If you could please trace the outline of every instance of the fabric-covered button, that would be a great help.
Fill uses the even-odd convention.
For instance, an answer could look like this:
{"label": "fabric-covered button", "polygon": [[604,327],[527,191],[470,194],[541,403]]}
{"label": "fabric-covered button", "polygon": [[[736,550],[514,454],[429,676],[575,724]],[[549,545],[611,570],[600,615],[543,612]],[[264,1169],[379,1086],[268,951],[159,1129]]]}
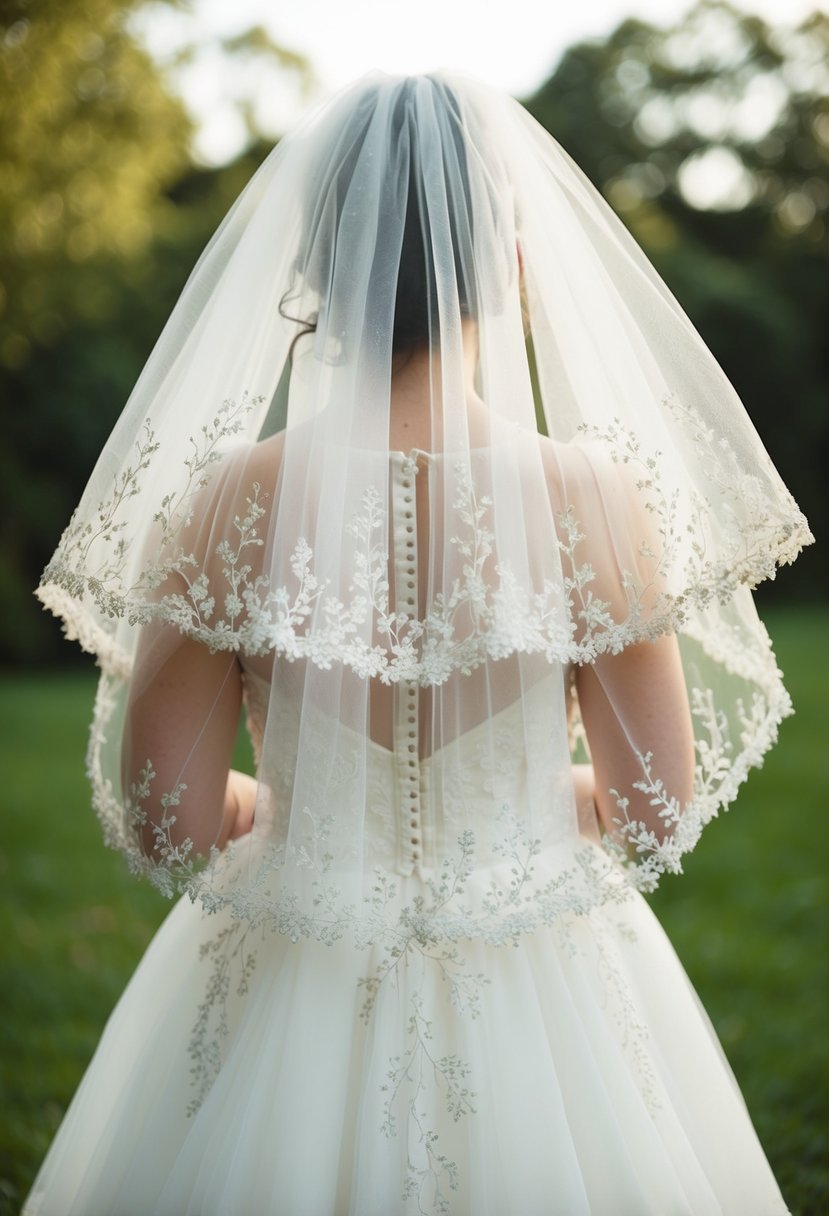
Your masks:
{"label": "fabric-covered button", "polygon": [[[423,798],[421,764],[418,754],[418,732],[419,680],[403,680],[394,689],[394,735],[398,774],[397,793],[398,811],[400,815],[399,861],[405,872],[420,862],[422,849],[421,802]],[[418,607],[418,575],[415,477],[419,471],[416,460],[410,457],[397,457],[393,463],[392,518],[390,523],[393,540],[393,574],[397,610],[404,619],[416,618]],[[406,820],[403,816],[408,805],[410,840],[405,838]]]}

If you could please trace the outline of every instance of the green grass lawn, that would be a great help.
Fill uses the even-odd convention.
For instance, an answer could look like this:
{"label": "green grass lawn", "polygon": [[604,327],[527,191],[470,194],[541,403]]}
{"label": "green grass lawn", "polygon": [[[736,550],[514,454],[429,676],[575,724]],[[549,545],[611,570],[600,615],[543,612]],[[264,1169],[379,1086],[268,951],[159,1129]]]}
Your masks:
{"label": "green grass lawn", "polygon": [[[780,743],[749,782],[735,808],[710,827],[686,866],[686,877],[667,880],[653,902],[709,1012],[729,1056],[787,1200],[796,1216],[829,1213],[829,1004],[826,792],[829,788],[823,702],[829,645],[829,615],[813,609],[777,613],[768,620],[798,713],[782,726]],[[0,691],[4,821],[0,857],[2,957],[0,961],[2,1060],[0,1079],[0,1216],[16,1212],[92,1051],[108,1014],[169,904],[129,878],[120,858],[103,848],[89,802],[82,761],[96,673],[7,677]]]}

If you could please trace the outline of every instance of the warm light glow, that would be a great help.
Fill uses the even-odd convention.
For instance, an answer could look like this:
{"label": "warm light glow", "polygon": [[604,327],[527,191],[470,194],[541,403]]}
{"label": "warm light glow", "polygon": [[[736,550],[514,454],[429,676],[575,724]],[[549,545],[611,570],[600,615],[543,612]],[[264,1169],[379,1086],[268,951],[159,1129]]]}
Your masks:
{"label": "warm light glow", "polygon": [[739,210],[751,201],[754,194],[753,178],[737,154],[727,147],[717,146],[691,156],[683,163],[678,172],[678,181],[682,193],[690,204],[698,209]]}
{"label": "warm light glow", "polygon": [[[424,0],[416,6],[403,6],[383,0],[352,0],[347,4],[316,0],[276,7],[261,0],[194,0],[186,11],[154,6],[137,15],[133,23],[154,55],[170,64],[181,47],[196,39],[214,42],[194,63],[170,70],[200,126],[195,153],[206,162],[219,163],[238,153],[245,137],[236,102],[243,98],[250,104],[263,131],[276,138],[309,103],[282,68],[241,60],[229,63],[214,41],[255,25],[264,25],[275,41],[307,56],[319,82],[313,99],[322,98],[372,68],[397,73],[418,72],[446,66],[465,71],[519,97],[529,95],[550,75],[563,51],[579,39],[603,37],[630,15],[664,28],[676,23],[688,10],[690,0],[594,0],[582,5],[540,4],[537,0]],[[829,0],[738,0],[737,7],[774,22],[795,25],[816,8],[829,13]],[[776,99],[755,92],[739,117],[742,124],[766,122]],[[641,124],[657,137],[665,127],[665,116],[653,108]],[[631,78],[639,68],[632,62],[623,68]],[[727,58],[731,48],[722,44],[717,53]]]}
{"label": "warm light glow", "polygon": [[[439,67],[454,67],[518,96],[527,96],[547,79],[565,48],[582,39],[606,37],[625,17],[638,17],[664,28],[674,25],[688,11],[688,0],[593,0],[587,5],[555,5],[526,0],[423,0],[417,7],[389,4],[388,0],[350,0],[349,4],[335,4],[330,0],[303,0],[302,4],[270,6],[263,0],[195,0],[184,11],[153,6],[134,17],[134,26],[154,56],[167,63],[199,126],[194,154],[205,163],[221,164],[241,150],[246,132],[238,110],[239,100],[248,104],[264,134],[277,138],[310,103],[327,95],[372,69],[393,73],[426,72]],[[218,40],[258,24],[265,27],[273,40],[308,57],[318,83],[310,99],[285,70],[261,61],[231,60],[220,51]],[[737,6],[775,23],[795,24],[815,9],[829,11],[829,0],[738,0]],[[768,85],[751,84],[751,94],[732,118],[747,137],[758,125],[771,124],[778,97]],[[641,120],[643,137],[658,143],[670,120],[654,107],[645,107]],[[720,131],[722,116],[702,97],[693,118],[695,127]],[[174,68],[175,53],[196,40],[206,45],[193,62]],[[642,70],[636,63],[624,64],[628,75]],[[676,44],[677,56],[698,50]]]}

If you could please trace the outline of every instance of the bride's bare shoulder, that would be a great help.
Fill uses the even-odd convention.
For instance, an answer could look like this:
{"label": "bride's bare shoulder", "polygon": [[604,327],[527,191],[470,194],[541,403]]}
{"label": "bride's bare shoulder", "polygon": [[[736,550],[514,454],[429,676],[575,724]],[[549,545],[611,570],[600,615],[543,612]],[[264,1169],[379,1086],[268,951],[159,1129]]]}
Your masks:
{"label": "bride's bare shoulder", "polygon": [[[617,457],[601,441],[577,439],[565,444],[541,437],[540,444],[548,494],[557,514],[570,511],[585,535],[592,562],[601,564],[607,553],[619,551],[620,546],[633,544],[636,552],[658,552],[660,547],[655,518],[648,493],[648,481],[634,463]],[[628,568],[635,569],[638,559],[631,549]],[[610,548],[606,539],[612,535],[614,539]]]}
{"label": "bride's bare shoulder", "polygon": [[235,487],[239,491],[247,491],[255,484],[259,486],[260,490],[270,494],[275,490],[283,457],[285,432],[282,431],[259,441],[238,446],[230,450],[224,458],[220,470],[222,481],[226,487]]}
{"label": "bride's bare shoulder", "polygon": [[286,432],[282,430],[254,444],[249,459],[250,470],[257,475],[260,482],[267,482],[272,485],[276,482],[281,466],[284,454]]}
{"label": "bride's bare shoulder", "polygon": [[569,484],[580,485],[595,478],[597,470],[603,466],[603,453],[588,451],[589,447],[596,447],[577,440],[564,442],[539,434],[538,441],[542,463],[548,483],[552,487],[559,488]]}

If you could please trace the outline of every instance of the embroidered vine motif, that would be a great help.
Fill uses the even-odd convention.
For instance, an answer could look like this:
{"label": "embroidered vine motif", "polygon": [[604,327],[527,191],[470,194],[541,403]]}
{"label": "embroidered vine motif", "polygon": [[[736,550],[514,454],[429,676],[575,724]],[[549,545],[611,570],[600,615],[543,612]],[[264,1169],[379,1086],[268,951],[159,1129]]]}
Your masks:
{"label": "embroidered vine motif", "polygon": [[[455,1122],[475,1111],[475,1095],[468,1085],[470,1069],[456,1054],[438,1054],[430,1021],[423,1009],[422,985],[417,985],[410,998],[410,1014],[404,1030],[408,1041],[405,1052],[391,1057],[381,1090],[384,1096],[381,1133],[390,1139],[399,1135],[403,1124],[407,1143],[407,1165],[401,1198],[414,1198],[423,1216],[451,1211],[445,1188],[458,1189],[458,1166],[441,1150],[439,1133],[431,1126],[427,1107],[437,1092],[442,1094],[447,1112]],[[251,926],[234,919],[200,947],[200,958],[211,965],[190,1040],[192,1095],[186,1111],[189,1118],[197,1113],[224,1065],[226,1044],[233,1031],[229,1009],[231,997],[241,999],[248,995],[257,960],[256,948],[247,948]],[[363,981],[371,992],[360,1015],[365,1023],[369,1022],[379,987],[395,975],[406,952],[391,965],[381,962],[376,975]],[[463,977],[463,985],[489,982],[485,976]],[[460,1006],[452,1001],[460,1013],[464,1008],[477,1017],[477,1005]],[[463,968],[463,960],[453,951],[458,970]]]}
{"label": "embroidered vine motif", "polygon": [[[199,958],[212,961],[212,969],[200,1004],[188,1047],[192,1062],[191,1075],[193,1094],[186,1111],[189,1118],[197,1112],[209,1092],[223,1065],[223,1045],[230,1033],[228,1003],[232,992],[240,999],[247,995],[256,964],[256,953],[254,949],[245,950],[251,929],[242,922],[233,921],[200,947]],[[238,972],[234,980],[234,967]]]}
{"label": "embroidered vine motif", "polygon": [[[390,1057],[381,1090],[384,1096],[381,1133],[388,1138],[406,1135],[406,1170],[401,1198],[415,1201],[422,1216],[451,1211],[450,1192],[459,1188],[459,1167],[441,1143],[439,1104],[455,1123],[476,1113],[476,1095],[470,1067],[455,1051],[441,1049],[427,1007],[431,1007],[427,991],[442,991],[458,1016],[479,1017],[482,993],[491,981],[487,974],[470,968],[470,956],[458,942],[446,940],[435,928],[435,915],[461,893],[472,872],[474,839],[469,833],[439,875],[426,883],[426,892],[401,911],[396,923],[381,915],[382,937],[370,934],[357,942],[358,946],[380,945],[374,970],[357,981],[365,995],[360,1017],[367,1026],[373,1015],[380,992],[390,984],[408,991],[409,1014],[405,1027],[405,1048]],[[256,932],[265,923],[233,918],[200,952],[212,965],[191,1037],[193,1096],[188,1113],[193,1114],[204,1101],[224,1062],[224,1045],[233,1030],[228,1011],[231,998],[246,996],[256,965],[256,952],[248,940],[268,941],[269,935]],[[586,947],[598,960],[608,1014],[618,1027],[619,1041],[638,1077],[643,1098],[653,1112],[658,1107],[648,1046],[648,1032],[637,1015],[635,1002],[617,957],[608,925],[592,920],[586,935],[580,919],[586,910],[568,900],[570,915],[557,917],[558,941],[573,957]],[[509,837],[523,864],[515,885],[493,906],[516,901],[532,870],[525,853],[526,838],[512,826]],[[389,874],[378,871],[371,902],[380,914],[394,904],[396,891]],[[322,875],[327,871],[328,859],[323,851],[311,863]],[[488,944],[503,944],[515,938],[488,934]],[[621,924],[616,931],[624,937],[632,934]],[[324,842],[327,827],[320,825],[320,837]]]}
{"label": "embroidered vine motif", "polygon": [[[378,962],[361,980],[365,1021],[385,990],[416,970],[435,979],[457,1012],[476,1016],[488,978],[469,967],[463,938],[502,947],[542,928],[554,927],[564,948],[577,950],[572,927],[580,918],[629,898],[631,889],[653,890],[663,873],[680,871],[683,857],[775,738],[778,723],[791,709],[763,629],[746,631],[717,607],[741,592],[737,584],[770,574],[776,561],[788,560],[809,535],[792,502],[788,520],[765,510],[759,480],[743,477],[736,454],[675,400],[665,399],[666,412],[695,437],[707,490],[686,500],[663,487],[662,456],[617,422],[580,430],[585,449],[602,450],[649,521],[631,569],[619,572],[620,600],[609,601],[576,506],[566,502],[556,517],[561,576],[528,586],[497,551],[491,503],[463,461],[452,466],[454,533],[447,539],[458,573],[417,618],[391,607],[384,486],[369,485],[345,532],[352,549],[352,584],[338,596],[318,571],[313,549],[299,536],[290,556],[290,579],[273,587],[261,563],[271,503],[255,480],[211,554],[198,556],[187,538],[199,494],[220,470],[223,440],[238,433],[257,398],[224,404],[186,456],[179,488],[162,496],[155,514],[156,556],[138,571],[124,532],[125,506],[144,492],[159,441],[148,427],[92,522],[72,521],[40,593],[99,655],[103,669],[88,750],[88,769],[105,838],[168,896],[182,891],[231,921],[203,951],[212,973],[191,1039],[195,1111],[220,1069],[230,1007],[254,975],[254,934],[271,933],[333,945],[349,934],[358,948],[376,947]],[[445,781],[443,819],[455,844],[413,897],[405,896],[393,872],[395,833],[389,834],[387,859],[372,872],[370,888],[346,896],[325,798],[311,793],[301,816],[306,826],[287,841],[286,818],[274,817],[272,837],[247,842],[244,867],[235,845],[200,859],[176,825],[188,792],[184,780],[161,792],[151,756],[122,793],[106,768],[107,737],[121,722],[118,696],[129,673],[129,657],[85,610],[88,602],[107,620],[140,625],[162,620],[212,649],[348,666],[358,677],[438,687],[452,675],[518,652],[542,655],[552,663],[578,664],[679,627],[684,641],[746,682],[745,695],[724,712],[709,687],[689,687],[696,738],[695,795],[683,808],[667,791],[650,752],[636,753],[640,774],[632,788],[647,801],[665,830],[657,832],[633,813],[631,790],[613,790],[618,814],[603,851],[585,842],[559,854],[510,807],[510,732],[494,731],[478,765],[491,802],[506,793],[500,817],[488,836],[463,828],[463,813],[453,819],[452,797],[465,794]],[[409,1129],[406,1195],[423,1211],[447,1211],[458,1168],[429,1123],[435,1091],[455,1119],[474,1113],[474,1083],[462,1058],[436,1044],[420,982],[410,999],[406,1048],[389,1061],[384,1131],[393,1136],[404,1119]],[[646,1101],[653,1101],[646,1040],[610,940],[593,934],[623,1044],[631,1056]],[[331,782],[360,785],[360,755],[341,752],[318,765]],[[274,802],[292,799],[289,743]],[[151,822],[155,861],[149,862],[139,842]],[[707,530],[711,517],[728,521],[715,546]],[[407,457],[403,471],[416,476],[417,462]],[[305,757],[316,767],[311,742]]]}
{"label": "embroidered vine motif", "polygon": [[[383,1091],[387,1094],[381,1131],[389,1138],[398,1135],[398,1117],[394,1107],[404,1104],[407,1132],[414,1128],[417,1145],[412,1144],[412,1134],[407,1135],[407,1167],[401,1199],[415,1199],[419,1216],[450,1213],[450,1201],[444,1190],[446,1184],[452,1191],[459,1188],[458,1164],[441,1151],[439,1134],[430,1125],[430,1119],[421,1102],[431,1083],[443,1091],[447,1111],[456,1122],[466,1115],[475,1113],[475,1093],[468,1088],[469,1067],[455,1055],[436,1055],[432,1038],[432,1022],[426,1017],[419,994],[411,997],[411,1013],[406,1027],[410,1043],[404,1055],[392,1057]],[[415,1148],[419,1150],[417,1159],[414,1154]]]}
{"label": "embroidered vine motif", "polygon": [[[177,870],[188,867],[193,843],[188,837],[177,846],[173,839],[173,829],[176,822],[175,808],[180,805],[182,796],[188,787],[181,780],[168,792],[163,793],[159,799],[162,812],[160,819],[152,824],[153,838],[153,852],[157,855],[161,868]],[[149,821],[143,804],[150,796],[152,782],[157,778],[149,759],[135,781],[130,784],[128,797],[125,801],[125,812],[131,827],[139,832]]]}
{"label": "embroidered vine motif", "polygon": [[[381,1089],[384,1096],[380,1133],[391,1139],[405,1134],[406,1168],[401,1198],[414,1200],[422,1216],[451,1211],[450,1192],[459,1188],[459,1167],[441,1143],[439,1104],[455,1123],[477,1112],[476,1094],[470,1066],[454,1051],[441,1049],[427,1008],[431,1007],[428,992],[442,991],[458,1016],[479,1017],[483,990],[492,981],[484,972],[471,970],[466,950],[430,931],[426,908],[448,904],[469,876],[474,840],[466,838],[455,860],[446,863],[440,876],[428,883],[428,895],[403,911],[396,925],[387,921],[377,964],[372,973],[357,980],[365,995],[360,1017],[367,1026],[374,1013],[380,992],[390,984],[408,991],[409,1014],[405,1026],[405,1047],[390,1057]],[[253,924],[234,919],[201,948],[201,954],[212,966],[190,1041],[194,1093],[188,1112],[192,1115],[204,1101],[224,1062],[224,1045],[233,1031],[229,1014],[230,998],[246,996],[256,965],[256,952],[248,940],[268,941],[268,934],[255,934]],[[606,1014],[617,1026],[619,1046],[628,1056],[647,1107],[655,1114],[659,1106],[646,1026],[641,1022],[612,934],[635,941],[635,934],[621,922],[612,928],[589,912],[589,925],[582,924],[582,909],[557,919],[559,945],[573,957],[584,951],[586,967],[594,956],[603,985]],[[388,875],[378,874],[373,900],[378,908],[392,904],[395,893]],[[324,857],[317,859],[318,867],[325,869]],[[358,945],[379,944],[366,939]]]}
{"label": "embroidered vine motif", "polygon": [[[725,604],[738,584],[754,585],[775,575],[777,566],[792,561],[802,546],[813,540],[805,520],[790,493],[782,485],[774,487],[781,503],[777,512],[769,508],[770,497],[757,476],[747,473],[726,434],[719,435],[704,422],[698,410],[682,401],[674,390],[663,396],[660,402],[668,415],[673,417],[691,440],[698,455],[700,473],[712,489],[717,507],[697,490],[689,492],[688,504],[692,521],[691,555],[684,569],[682,598],[702,608],[713,598]],[[663,486],[663,453],[656,449],[646,452],[634,432],[616,419],[604,428],[581,423],[578,434],[604,445],[614,463],[627,465],[636,470],[635,486],[644,496],[645,509],[656,519],[663,548],[658,560],[660,568],[669,569],[683,541],[678,526],[679,488],[668,494]],[[759,454],[775,483],[779,480],[767,454]],[[712,545],[711,520],[717,519],[717,545]],[[716,560],[707,555],[707,545],[717,552]]]}
{"label": "embroidered vine motif", "polygon": [[[112,676],[101,677],[86,759],[94,805],[102,824],[106,843],[125,852],[132,871],[146,875],[167,897],[183,890],[213,909],[230,906],[240,916],[264,922],[296,939],[305,936],[334,941],[349,930],[366,942],[382,938],[394,901],[393,884],[378,882],[362,904],[343,907],[342,893],[332,879],[326,843],[326,818],[305,809],[309,829],[301,846],[290,852],[278,838],[263,842],[263,856],[248,884],[223,890],[223,877],[233,850],[213,851],[206,862],[194,855],[191,842],[172,832],[177,808],[187,789],[183,782],[157,796],[163,814],[153,819],[158,861],[150,862],[140,847],[137,830],[146,823],[145,805],[156,777],[149,759],[122,801],[104,774],[103,759],[109,722],[117,708]],[[491,941],[508,940],[554,922],[563,912],[586,909],[613,896],[616,889],[608,884],[601,853],[591,846],[577,848],[568,864],[551,874],[545,872],[543,840],[529,838],[506,804],[494,840],[487,842],[488,861],[478,856],[474,833],[461,832],[450,868],[430,880],[430,903],[413,905],[402,923],[407,936],[415,925],[419,934],[445,941],[480,935]],[[704,826],[735,798],[738,788],[775,740],[779,721],[791,711],[791,701],[780,683],[735,703],[732,722],[716,704],[711,690],[690,690],[692,714],[697,724],[695,777],[693,801],[681,808],[666,792],[649,752],[639,756],[642,775],[633,785],[654,807],[668,830],[661,840],[652,827],[630,815],[630,796],[614,790],[618,808],[614,833],[603,837],[604,851],[619,864],[628,884],[646,892],[654,889],[663,874],[681,872],[682,857],[694,846]],[[464,905],[462,895],[470,876],[483,865],[491,867],[496,854],[508,863],[474,908]],[[271,879],[290,866],[303,867],[315,896],[311,911]]]}
{"label": "embroidered vine motif", "polygon": [[[731,535],[738,540],[728,559],[746,571],[752,586],[766,577],[774,578],[776,565],[793,560],[801,545],[812,539],[807,524],[790,492],[781,483],[768,454],[763,449],[752,454],[774,482],[781,509],[776,512],[769,509],[769,498],[760,477],[746,472],[726,433],[718,435],[714,429],[706,424],[698,410],[681,400],[676,392],[672,391],[662,398],[662,404],[679,423],[705,457],[701,462],[702,473],[717,493],[717,508],[732,519]],[[787,543],[782,556],[776,557],[775,550],[782,537]],[[752,530],[747,530],[739,524],[742,517],[752,521]],[[739,517],[735,504],[740,504]]]}
{"label": "embroidered vine motif", "polygon": [[[161,445],[148,420],[135,445],[133,460],[116,476],[110,497],[98,503],[92,519],[84,519],[77,510],[63,534],[58,550],[44,572],[42,582],[47,585],[52,581],[80,603],[89,595],[104,617],[121,618],[138,595],[157,585],[168,575],[167,565],[152,566],[142,571],[134,585],[124,585],[130,546],[123,535],[126,525],[122,510],[130,500],[146,492],[141,483]],[[222,442],[243,431],[246,417],[264,398],[251,398],[246,391],[238,402],[228,399],[218,408],[212,422],[203,426],[199,437],[189,437],[190,451],[183,461],[186,476],[181,489],[163,494],[153,518],[159,527],[160,545],[169,545],[190,522],[194,494],[207,484],[206,473],[209,466],[218,462],[223,457]],[[177,560],[186,565],[189,559],[182,556]]]}
{"label": "embroidered vine motif", "polygon": [[[657,1079],[649,1047],[650,1034],[647,1025],[641,1018],[621,961],[617,943],[606,925],[593,916],[591,926],[591,940],[599,958],[601,974],[607,990],[609,1013],[614,1018],[620,1033],[620,1044],[630,1059],[638,1079],[640,1093],[651,1115],[655,1115],[662,1106],[657,1091]],[[623,923],[615,925],[615,933],[624,940],[636,941],[636,933]]]}
{"label": "embroidered vine motif", "polygon": [[[776,563],[790,560],[811,535],[790,496],[785,518],[767,509],[760,480],[742,473],[738,456],[671,393],[662,403],[700,448],[700,466],[717,506],[694,490],[680,510],[680,489],[664,490],[661,451],[646,451],[638,437],[617,420],[604,427],[581,425],[581,439],[607,452],[612,463],[633,471],[627,484],[653,522],[652,537],[639,543],[640,569],[619,572],[626,605],[624,613],[597,592],[597,571],[581,554],[586,539],[574,507],[566,504],[557,517],[563,576],[530,589],[495,550],[490,497],[478,494],[469,465],[456,462],[454,510],[460,529],[449,541],[461,558],[461,574],[431,602],[421,621],[390,608],[384,510],[379,486],[367,486],[360,511],[346,528],[354,543],[354,574],[351,599],[344,602],[314,571],[314,554],[304,537],[297,538],[289,563],[295,586],[273,586],[256,559],[264,544],[259,525],[269,509],[258,482],[252,482],[244,511],[232,518],[232,534],[221,539],[209,560],[217,572],[210,575],[202,558],[178,545],[191,522],[196,493],[207,485],[208,469],[222,459],[224,441],[242,431],[246,417],[262,398],[225,401],[198,439],[191,438],[180,489],[164,494],[155,513],[157,558],[128,581],[130,546],[123,534],[125,503],[145,491],[142,483],[160,443],[147,425],[129,465],[117,476],[110,498],[98,505],[94,520],[73,519],[44,575],[40,598],[63,615],[83,643],[107,653],[107,638],[82,613],[88,596],[104,618],[126,618],[135,625],[163,619],[211,648],[258,656],[274,651],[291,659],[307,658],[323,667],[342,660],[358,674],[392,682],[417,679],[424,685],[440,684],[452,674],[517,651],[543,654],[551,661],[581,664],[640,640],[655,638],[687,620],[690,604],[700,611],[713,602],[725,603],[740,584],[772,575]],[[719,520],[717,545],[712,544],[708,519]],[[183,591],[164,590],[173,575],[182,583]]]}
{"label": "embroidered vine motif", "polygon": [[[125,520],[119,518],[123,505],[140,493],[140,474],[148,469],[160,445],[147,420],[135,446],[134,462],[126,466],[116,478],[109,498],[98,503],[93,520],[79,519],[77,510],[62,536],[59,548],[44,572],[43,582],[56,581],[69,595],[83,601],[88,590],[104,615],[117,616],[123,614],[123,589],[122,578],[129,547],[122,534],[126,526]],[[105,550],[90,567],[90,555],[97,544]]]}
{"label": "embroidered vine motif", "polygon": [[[146,623],[159,619],[171,624],[194,639],[205,643],[212,650],[243,650],[249,653],[264,653],[269,647],[267,638],[261,635],[265,624],[259,606],[269,580],[264,576],[255,574],[249,551],[261,548],[264,542],[258,534],[257,523],[267,512],[260,499],[261,487],[254,482],[244,515],[235,515],[232,522],[235,535],[232,542],[225,538],[215,548],[226,586],[223,602],[224,616],[212,624],[216,608],[216,600],[208,574],[193,555],[180,552],[154,567],[146,576],[146,586],[158,587],[174,573],[187,585],[187,593],[167,593],[156,601],[149,601],[130,611],[130,624]],[[297,625],[310,610],[304,606],[312,602],[316,586],[315,580],[302,565],[301,556],[295,553],[291,565],[300,585],[291,625]],[[199,571],[194,578],[190,578],[190,569]]]}
{"label": "embroidered vine motif", "polygon": [[792,711],[790,698],[781,685],[778,696],[772,703],[759,692],[755,692],[748,707],[740,698],[734,704],[741,749],[735,747],[729,722],[725,714],[716,707],[712,690],[690,689],[691,710],[700,727],[695,738],[696,758],[693,802],[684,807],[666,793],[663,782],[654,772],[651,752],[638,756],[643,775],[632,787],[646,794],[651,806],[659,807],[658,816],[669,831],[662,840],[644,823],[629,817],[630,799],[617,790],[612,790],[620,814],[614,819],[616,834],[604,837],[604,848],[623,865],[639,890],[653,891],[664,873],[681,873],[683,856],[693,849],[705,825],[733,801],[750,768],[762,762],[762,757],[776,739],[779,721]]}

